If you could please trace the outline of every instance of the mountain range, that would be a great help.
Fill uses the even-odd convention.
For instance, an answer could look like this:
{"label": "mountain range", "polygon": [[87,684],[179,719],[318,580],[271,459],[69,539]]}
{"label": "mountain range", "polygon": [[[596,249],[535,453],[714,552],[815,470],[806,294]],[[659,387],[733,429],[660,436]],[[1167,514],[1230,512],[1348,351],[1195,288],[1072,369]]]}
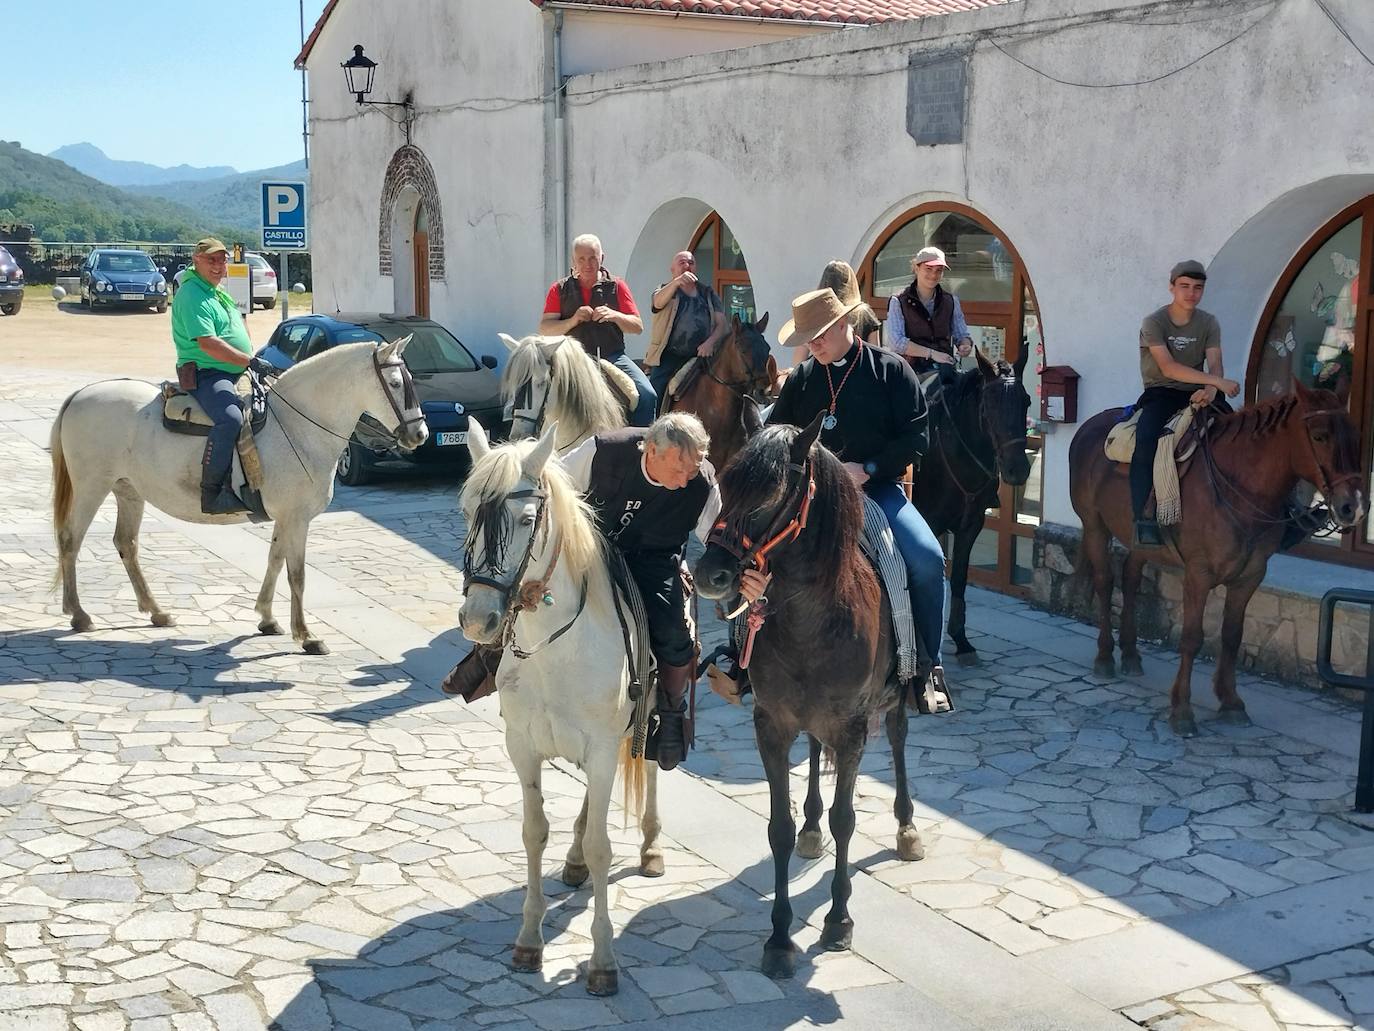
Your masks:
{"label": "mountain range", "polygon": [[148,185],[130,185],[123,188],[129,193],[168,200],[200,212],[205,217],[218,223],[255,228],[259,225],[261,214],[261,198],[260,183],[265,180],[300,181],[308,178],[303,160],[286,165],[208,179]]}
{"label": "mountain range", "polygon": [[83,174],[112,186],[148,185],[220,178],[237,174],[237,170],[229,166],[198,167],[184,164],[171,167],[159,166],[143,162],[113,159],[109,157],[98,147],[88,142],[61,146],[46,156],[62,161]]}

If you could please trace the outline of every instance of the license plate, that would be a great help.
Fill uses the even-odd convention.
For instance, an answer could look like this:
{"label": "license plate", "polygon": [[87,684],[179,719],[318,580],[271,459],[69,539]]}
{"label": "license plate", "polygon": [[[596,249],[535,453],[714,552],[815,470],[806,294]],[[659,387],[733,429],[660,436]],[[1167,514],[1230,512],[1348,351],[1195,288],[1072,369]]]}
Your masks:
{"label": "license plate", "polygon": [[8,277],[4,274],[0,274],[0,284],[6,283],[8,281]]}
{"label": "license plate", "polygon": [[468,436],[468,431],[450,431],[437,433],[437,446],[448,446],[466,444]]}
{"label": "license plate", "polygon": [[144,299],[144,294],[120,294],[118,299],[126,301],[140,301]]}

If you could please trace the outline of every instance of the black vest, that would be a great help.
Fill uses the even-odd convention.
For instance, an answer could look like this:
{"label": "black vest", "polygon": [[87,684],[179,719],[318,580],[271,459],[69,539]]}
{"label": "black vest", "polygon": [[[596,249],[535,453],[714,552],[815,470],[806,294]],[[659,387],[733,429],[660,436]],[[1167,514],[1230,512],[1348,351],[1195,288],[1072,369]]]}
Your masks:
{"label": "black vest", "polygon": [[709,498],[714,479],[705,468],[682,489],[672,490],[650,483],[643,473],[641,445],[647,433],[647,428],[628,427],[597,436],[587,498],[595,511],[599,529],[611,541],[624,551],[660,551],[678,554],[683,551],[687,538],[696,526]]}
{"label": "black vest", "polygon": [[[953,355],[952,332],[954,305],[953,297],[936,285],[933,315],[926,310],[917,293],[914,282],[899,295],[907,338],[913,343]],[[911,360],[917,371],[923,371],[934,366],[934,361],[921,358]]]}
{"label": "black vest", "polygon": [[[588,354],[594,357],[612,356],[624,350],[626,340],[620,327],[610,322],[584,322],[571,329],[568,334],[581,343]],[[576,276],[572,274],[560,284],[560,319],[567,320],[584,304],[581,285]],[[615,279],[602,269],[601,277],[592,289],[589,303],[592,308],[607,306],[619,312],[618,296]]]}

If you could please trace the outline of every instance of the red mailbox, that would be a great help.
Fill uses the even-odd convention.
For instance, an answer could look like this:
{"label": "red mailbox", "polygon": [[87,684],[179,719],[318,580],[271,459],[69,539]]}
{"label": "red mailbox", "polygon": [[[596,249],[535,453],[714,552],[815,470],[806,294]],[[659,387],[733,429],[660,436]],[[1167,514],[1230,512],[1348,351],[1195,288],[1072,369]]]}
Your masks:
{"label": "red mailbox", "polygon": [[1077,399],[1079,375],[1072,367],[1066,365],[1046,366],[1041,373],[1041,419],[1048,422],[1077,423]]}

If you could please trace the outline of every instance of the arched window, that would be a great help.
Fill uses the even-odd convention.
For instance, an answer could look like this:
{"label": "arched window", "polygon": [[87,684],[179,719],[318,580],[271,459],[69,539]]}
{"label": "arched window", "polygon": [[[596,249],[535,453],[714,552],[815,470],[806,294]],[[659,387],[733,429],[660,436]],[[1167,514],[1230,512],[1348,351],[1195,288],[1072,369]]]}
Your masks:
{"label": "arched window", "polygon": [[694,235],[690,248],[697,260],[697,274],[700,280],[714,289],[721,298],[727,318],[733,314],[752,322],[755,316],[755,301],[745,258],[738,242],[728,225],[713,211],[702,223]]}
{"label": "arched window", "polygon": [[[1372,312],[1374,302],[1369,270],[1374,260],[1374,199],[1373,195],[1346,209],[1318,230],[1285,270],[1261,319],[1251,352],[1247,380],[1251,402],[1290,392],[1294,378],[1309,386],[1332,390],[1346,402],[1359,429],[1363,455],[1368,466],[1371,437],[1374,433],[1374,361],[1370,361]],[[1308,556],[1374,566],[1374,532],[1368,526],[1359,533],[1314,539],[1299,550]]]}
{"label": "arched window", "polygon": [[[879,236],[857,270],[864,298],[885,321],[890,299],[913,282],[912,259],[921,248],[934,245],[945,252],[949,268],[942,285],[959,298],[974,344],[990,358],[1014,362],[1024,348],[1031,352],[1022,380],[1032,399],[1031,420],[1039,417],[1040,371],[1045,363],[1043,338],[1033,291],[1021,260],[1000,229],[975,210],[956,204],[938,203],[918,206],[902,214]],[[1003,486],[1000,509],[989,511],[985,529],[976,542],[970,564],[970,580],[1011,593],[1028,594],[1033,580],[1033,537],[1041,518],[1042,463],[1040,434],[1032,424],[1027,443],[1033,471],[1026,485],[1014,491]]]}

